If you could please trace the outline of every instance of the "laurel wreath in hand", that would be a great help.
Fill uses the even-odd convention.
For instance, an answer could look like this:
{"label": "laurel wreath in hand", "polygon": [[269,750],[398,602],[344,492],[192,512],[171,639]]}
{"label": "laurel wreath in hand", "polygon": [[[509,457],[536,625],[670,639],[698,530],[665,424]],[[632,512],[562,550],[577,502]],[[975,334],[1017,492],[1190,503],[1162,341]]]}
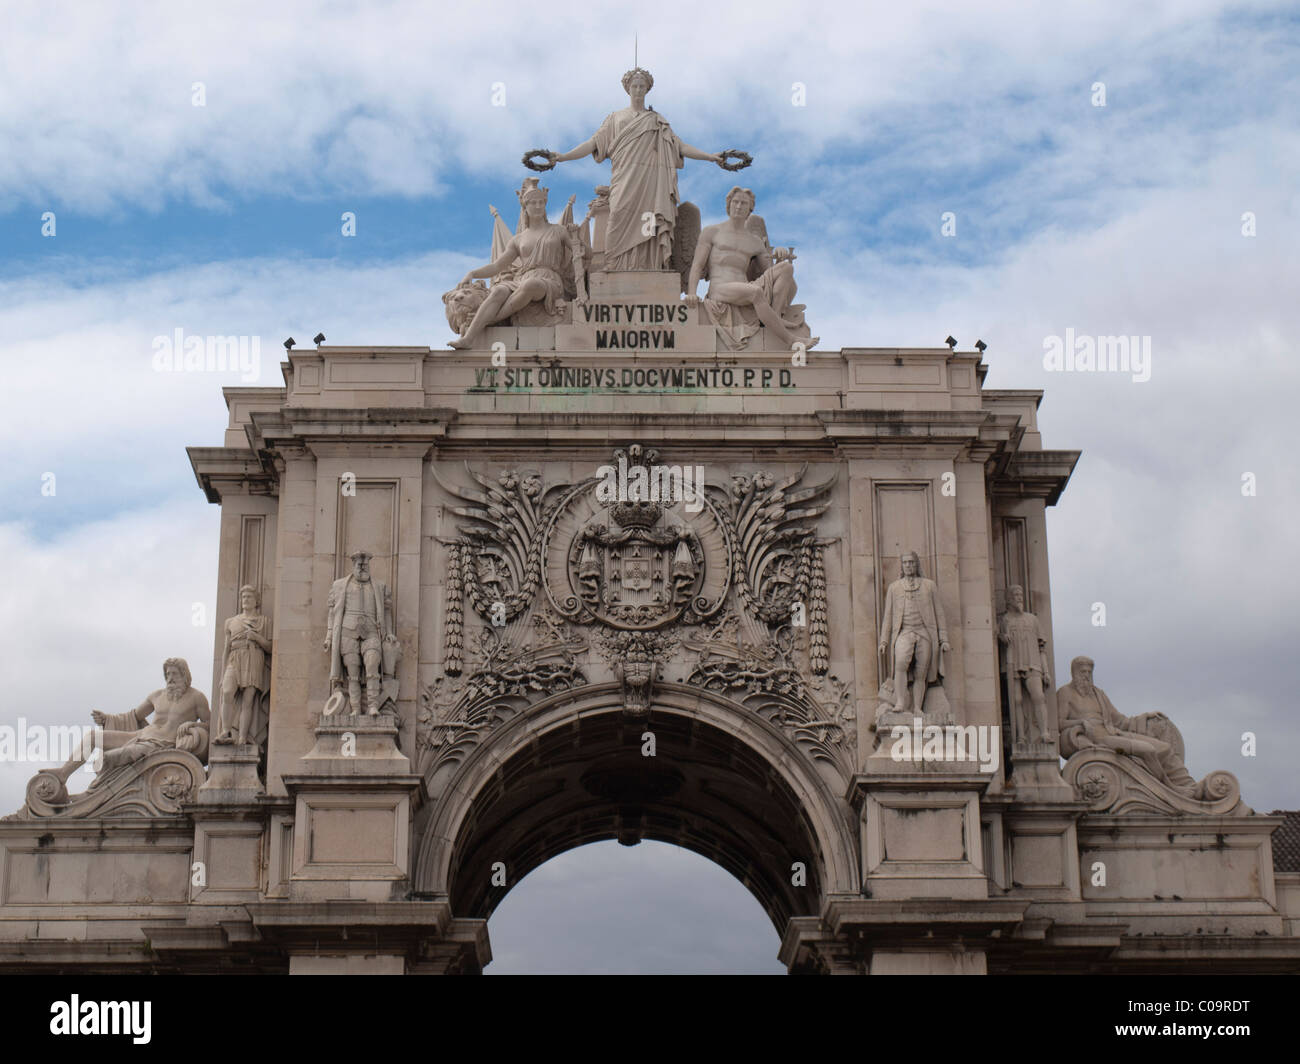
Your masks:
{"label": "laurel wreath in hand", "polygon": [[[550,153],[546,150],[542,149],[534,149],[525,153],[522,158],[522,164],[529,169],[535,172],[545,172],[554,168],[555,163],[551,162],[549,158]],[[536,163],[531,160],[538,156],[542,157],[543,163]]]}

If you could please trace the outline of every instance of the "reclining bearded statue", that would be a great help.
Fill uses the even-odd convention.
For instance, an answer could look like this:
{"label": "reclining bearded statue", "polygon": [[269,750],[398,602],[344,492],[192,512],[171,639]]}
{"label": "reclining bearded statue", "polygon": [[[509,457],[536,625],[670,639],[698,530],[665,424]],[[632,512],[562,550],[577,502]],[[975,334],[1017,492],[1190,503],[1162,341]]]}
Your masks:
{"label": "reclining bearded statue", "polygon": [[1092,682],[1094,661],[1082,655],[1071,662],[1072,681],[1058,689],[1059,749],[1067,759],[1081,750],[1102,747],[1134,759],[1154,777],[1174,791],[1188,798],[1203,798],[1202,787],[1189,773],[1183,761],[1183,744],[1176,727],[1163,713],[1153,712],[1129,718],[1118,712],[1104,692]]}
{"label": "reclining bearded statue", "polygon": [[169,658],[162,665],[166,686],[153,692],[136,708],[120,714],[108,714],[93,710],[92,718],[97,728],[86,735],[81,746],[65,764],[48,773],[65,783],[81,764],[98,762],[99,774],[93,787],[112,770],[140,760],[159,750],[173,748],[191,752],[205,761],[208,742],[207,730],[210,716],[207,698],[191,686],[190,668],[182,658]]}

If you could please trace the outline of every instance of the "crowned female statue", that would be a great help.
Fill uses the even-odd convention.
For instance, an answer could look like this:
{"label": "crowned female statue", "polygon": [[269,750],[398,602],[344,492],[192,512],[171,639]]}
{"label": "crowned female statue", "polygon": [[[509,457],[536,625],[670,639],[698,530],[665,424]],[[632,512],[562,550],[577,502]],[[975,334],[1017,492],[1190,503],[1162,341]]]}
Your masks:
{"label": "crowned female statue", "polygon": [[614,271],[668,269],[678,206],[677,170],[683,167],[685,158],[709,161],[727,169],[723,154],[707,153],[686,143],[675,134],[664,117],[645,105],[645,96],[655,83],[649,72],[637,66],[623,75],[622,84],[630,99],[630,106],[609,114],[592,137],[564,154],[542,151],[552,165],[590,155],[598,162],[611,161],[609,212],[605,243],[605,269]]}
{"label": "crowned female statue", "polygon": [[[574,226],[552,223],[546,217],[548,190],[536,186],[535,179],[528,179],[520,195],[525,220],[522,230],[506,242],[504,250],[493,262],[467,273],[457,288],[444,295],[449,319],[463,334],[448,346],[457,349],[473,348],[487,327],[510,317],[531,304],[540,302],[548,315],[556,315],[565,296],[565,271],[569,270],[576,293],[574,302],[580,305],[586,302],[583,255],[585,250]],[[482,299],[466,325],[463,319],[468,316],[460,302],[461,295]],[[484,297],[482,288],[473,284],[475,279],[495,279]]]}

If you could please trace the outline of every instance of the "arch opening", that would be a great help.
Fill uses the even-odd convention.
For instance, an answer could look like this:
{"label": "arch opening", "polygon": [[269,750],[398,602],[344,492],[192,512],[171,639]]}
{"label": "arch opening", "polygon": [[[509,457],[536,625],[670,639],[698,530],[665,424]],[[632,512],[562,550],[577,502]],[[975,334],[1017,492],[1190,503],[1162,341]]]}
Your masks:
{"label": "arch opening", "polygon": [[[632,846],[645,839],[681,846],[718,864],[751,891],[780,935],[794,916],[816,916],[828,891],[855,890],[851,812],[818,771],[779,730],[731,701],[676,684],[661,689],[648,720],[632,720],[622,713],[614,684],[607,690],[586,689],[540,703],[498,729],[442,783],[421,839],[416,879],[423,893],[447,897],[456,916],[486,920],[514,885],[553,857],[584,844],[613,839]],[[654,756],[643,755],[646,732],[654,735]]]}
{"label": "arch opening", "polygon": [[787,969],[778,959],[781,940],[754,896],[724,869],[693,852],[647,839],[635,847],[625,847],[612,840],[580,846],[549,860],[512,887],[487,923],[492,959],[483,974],[783,974]]}
{"label": "arch opening", "polygon": [[[628,722],[617,710],[580,718],[539,738],[502,764],[480,796],[456,839],[449,892],[455,913],[487,919],[513,884],[554,856],[581,845],[613,838],[628,846],[647,839],[675,844],[713,860],[753,892],[781,934],[790,916],[815,914],[821,894],[820,856],[812,829],[793,794],[765,761],[734,738],[700,722],[663,714],[649,723]],[[795,887],[792,866],[799,861],[806,867],[806,884]],[[645,731],[655,735],[655,757],[641,754]],[[493,885],[493,865],[504,864],[505,886]]]}

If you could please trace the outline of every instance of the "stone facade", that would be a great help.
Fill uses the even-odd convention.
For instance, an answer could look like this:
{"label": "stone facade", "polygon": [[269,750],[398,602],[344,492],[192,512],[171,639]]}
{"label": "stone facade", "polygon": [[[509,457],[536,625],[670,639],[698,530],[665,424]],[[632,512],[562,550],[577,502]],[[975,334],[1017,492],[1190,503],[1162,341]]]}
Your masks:
{"label": "stone facade", "polygon": [[[491,959],[485,921],[510,886],[554,854],[595,839],[673,841],[719,862],[753,890],[782,936],[781,958],[794,973],[1300,970],[1296,875],[1275,873],[1270,838],[1282,817],[1251,815],[1236,792],[1171,797],[1124,753],[1081,749],[1062,772],[1054,742],[1009,734],[1002,623],[1009,588],[1020,587],[1048,663],[1054,660],[1045,512],[1063,491],[1079,452],[1044,449],[1036,420],[1041,393],[984,389],[985,364],[975,351],[853,348],[793,357],[760,330],[740,352],[694,307],[679,320],[680,283],[667,272],[590,275],[591,303],[565,308],[568,324],[486,327],[480,349],[326,347],[288,354],[282,388],[226,388],[230,420],[223,445],[189,450],[201,489],[222,508],[218,601],[222,633],[251,586],[272,647],[267,742],[212,744],[209,765],[178,749],[152,756],[191,772],[151,803],[84,812],[30,806],[0,824],[0,970],[476,973]],[[361,550],[392,615],[383,710],[356,713],[331,679],[327,599],[342,590]],[[882,617],[891,583],[931,582],[944,616],[942,672],[920,687],[915,748],[899,751]],[[983,763],[927,753],[922,729],[972,728],[989,738]],[[640,476],[681,492],[664,500],[625,496]],[[214,648],[212,691],[222,691],[224,635]],[[1058,728],[1055,687],[1046,685],[1050,740]],[[912,551],[921,576],[900,576]]]}

